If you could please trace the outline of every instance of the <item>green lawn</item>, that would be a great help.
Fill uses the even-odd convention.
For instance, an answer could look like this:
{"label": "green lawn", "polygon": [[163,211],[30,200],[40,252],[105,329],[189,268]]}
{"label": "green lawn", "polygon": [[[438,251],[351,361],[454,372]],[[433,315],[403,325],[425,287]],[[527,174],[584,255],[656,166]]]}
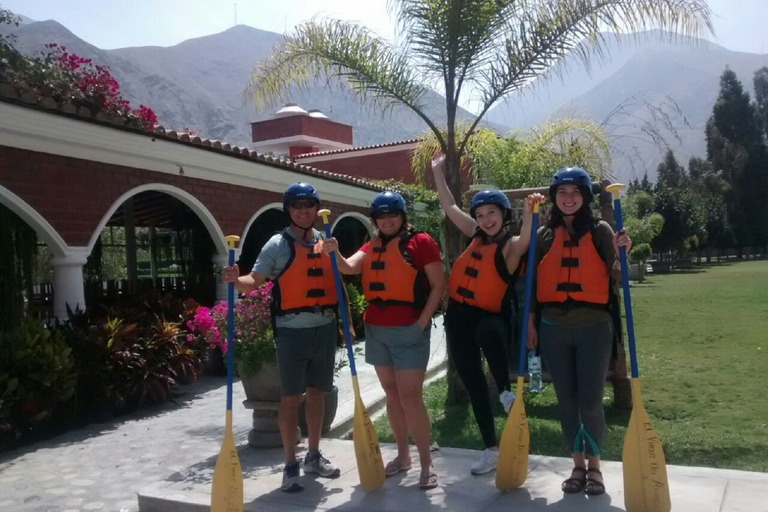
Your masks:
{"label": "green lawn", "polygon": [[[662,437],[665,454],[670,464],[768,471],[768,401],[764,398],[768,390],[768,260],[698,267],[690,271],[649,277],[646,282],[632,286],[633,309],[644,403],[656,430]],[[432,424],[433,439],[440,445],[478,449],[483,448],[469,405],[444,407],[446,386],[444,378],[425,389],[425,397]],[[548,384],[544,392],[534,396],[526,394],[525,405],[531,432],[530,452],[534,454],[568,456],[561,438],[554,391]],[[619,461],[629,412],[611,408],[612,390],[608,384],[605,399],[608,430],[604,459]],[[384,415],[375,422],[381,441],[393,441],[387,420]],[[506,418],[498,404],[496,423],[499,436]]]}

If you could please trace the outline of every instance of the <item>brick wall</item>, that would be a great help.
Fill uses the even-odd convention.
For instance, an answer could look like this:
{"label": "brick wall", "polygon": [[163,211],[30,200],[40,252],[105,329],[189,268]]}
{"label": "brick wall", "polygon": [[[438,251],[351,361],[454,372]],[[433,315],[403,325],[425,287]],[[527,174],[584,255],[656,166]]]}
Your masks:
{"label": "brick wall", "polygon": [[[272,192],[211,181],[89,161],[8,147],[0,146],[0,184],[21,198],[47,220],[69,246],[85,246],[102,218],[121,195],[138,186],[151,183],[163,183],[182,189],[198,199],[211,213],[225,234],[241,234],[252,214],[267,204],[281,201],[281,194]],[[324,202],[337,215],[350,211],[366,213],[365,209]]]}

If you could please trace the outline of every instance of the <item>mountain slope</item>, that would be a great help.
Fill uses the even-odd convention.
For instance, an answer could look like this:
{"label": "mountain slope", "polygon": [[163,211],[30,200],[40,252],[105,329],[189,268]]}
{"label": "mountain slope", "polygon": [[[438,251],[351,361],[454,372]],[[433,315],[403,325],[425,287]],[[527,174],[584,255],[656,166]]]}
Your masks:
{"label": "mountain slope", "polygon": [[757,68],[768,65],[768,56],[730,51],[720,46],[701,40],[682,42],[671,41],[667,35],[656,32],[647,35],[643,44],[634,44],[626,36],[618,41],[609,39],[609,52],[613,57],[611,61],[596,66],[591,75],[573,64],[562,80],[556,78],[515,96],[489,112],[489,120],[503,120],[517,128],[525,129],[550,117],[554,118],[566,115],[578,115],[603,123],[616,108],[623,104],[622,113],[612,116],[608,126],[615,151],[615,170],[621,179],[628,179],[648,171],[651,178],[655,178],[655,169],[664,155],[642,131],[645,122],[653,122],[649,106],[660,107],[667,113],[680,141],[659,121],[654,123],[682,163],[686,164],[690,156],[706,157],[704,129],[719,91],[719,77],[728,65],[734,71],[748,92],[753,92],[752,77]]}
{"label": "mountain slope", "polygon": [[[142,104],[152,107],[163,126],[176,129],[188,127],[204,136],[246,146],[251,143],[249,123],[270,117],[281,105],[257,112],[243,97],[249,76],[255,65],[267,55],[283,36],[243,25],[238,25],[218,34],[188,40],[171,47],[137,47],[112,50],[101,50],[83,41],[56,21],[30,23],[16,29],[18,46],[27,54],[43,49],[46,43],[57,42],[78,55],[93,59],[95,63],[109,66],[126,97],[135,106]],[[352,94],[340,88],[313,87],[306,90],[296,91],[284,100],[298,103],[305,109],[319,108],[333,120],[353,126],[355,145],[376,144],[411,138],[422,134],[428,128],[420,118],[405,108],[396,108],[384,117],[363,105]],[[430,99],[429,116],[439,121],[445,119],[443,98],[435,93]],[[469,112],[461,111],[459,117],[465,119],[473,117]],[[491,126],[501,133],[509,130],[504,126]]]}

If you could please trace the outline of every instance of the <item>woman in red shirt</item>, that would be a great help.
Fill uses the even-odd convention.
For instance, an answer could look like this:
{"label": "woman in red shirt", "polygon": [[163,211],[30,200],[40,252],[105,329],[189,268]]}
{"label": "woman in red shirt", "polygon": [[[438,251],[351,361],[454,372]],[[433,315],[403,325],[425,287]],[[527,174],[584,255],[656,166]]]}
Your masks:
{"label": "woman in red shirt", "polygon": [[373,364],[386,395],[388,416],[398,449],[398,456],[387,464],[386,473],[389,477],[412,467],[408,443],[409,432],[417,447],[421,466],[420,485],[421,489],[431,489],[439,484],[431,461],[429,419],[422,397],[423,382],[430,352],[431,320],[444,292],[445,286],[440,251],[434,240],[425,233],[415,231],[408,223],[405,201],[399,193],[387,191],[377,195],[372,202],[370,213],[376,228],[376,235],[353,255],[346,259],[339,255],[337,241],[333,237],[323,242],[323,252],[334,252],[340,272],[344,274],[362,274],[363,290],[368,303],[364,315],[366,338],[365,358],[368,363]]}

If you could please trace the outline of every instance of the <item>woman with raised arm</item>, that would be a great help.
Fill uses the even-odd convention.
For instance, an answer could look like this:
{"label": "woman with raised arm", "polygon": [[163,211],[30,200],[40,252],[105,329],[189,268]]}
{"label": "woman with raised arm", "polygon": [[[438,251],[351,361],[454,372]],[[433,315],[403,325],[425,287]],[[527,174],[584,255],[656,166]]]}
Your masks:
{"label": "woman with raised arm", "polygon": [[483,370],[482,359],[484,354],[500,394],[499,399],[507,413],[510,409],[515,398],[510,385],[508,363],[508,348],[512,326],[511,319],[516,303],[514,288],[522,258],[528,248],[534,203],[542,201],[544,196],[534,193],[526,198],[521,236],[512,236],[511,231],[512,214],[509,199],[499,190],[482,190],[473,196],[468,214],[460,209],[448,188],[444,175],[445,156],[438,156],[432,159],[432,169],[441,204],[449,220],[472,241],[452,266],[448,285],[449,303],[445,320],[445,327],[448,349],[458,373],[469,395],[475,417],[486,448],[481,457],[470,469],[472,474],[484,474],[496,469],[498,458],[498,445],[488,387]]}

